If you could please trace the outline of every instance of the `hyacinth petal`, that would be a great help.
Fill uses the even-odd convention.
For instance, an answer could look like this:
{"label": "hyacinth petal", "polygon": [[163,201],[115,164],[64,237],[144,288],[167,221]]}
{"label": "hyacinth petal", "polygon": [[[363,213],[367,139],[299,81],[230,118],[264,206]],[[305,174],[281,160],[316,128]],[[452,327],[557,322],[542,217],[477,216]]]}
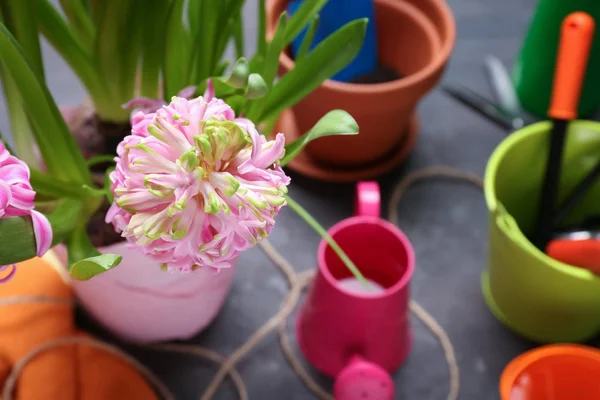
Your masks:
{"label": "hyacinth petal", "polygon": [[227,268],[240,251],[246,250],[268,235],[275,222],[275,217],[285,203],[284,195],[289,179],[277,163],[284,152],[282,136],[271,142],[259,134],[251,121],[236,117],[230,106],[210,93],[210,84],[205,96],[190,100],[175,96],[169,104],[152,113],[132,115],[132,135],[125,138],[118,148],[117,167],[110,176],[115,202],[105,217],[124,238],[169,270],[186,272],[201,268]]}
{"label": "hyacinth petal", "polygon": [[[6,164],[0,168],[0,175],[4,181],[11,185],[19,183],[24,184],[30,187],[29,180],[29,170],[26,164],[18,162],[20,163],[14,163]],[[7,163],[11,162],[11,159],[6,160]]]}
{"label": "hyacinth petal", "polygon": [[252,144],[251,158],[253,159],[257,156],[260,151],[263,141],[267,141],[256,129],[254,124],[250,120],[243,118],[238,118],[234,121],[243,128],[247,132]]}
{"label": "hyacinth petal", "polygon": [[36,242],[36,252],[39,257],[43,256],[49,249],[51,247],[53,236],[52,228],[47,218],[42,214],[34,210],[31,212],[31,216],[33,224],[34,234]]}
{"label": "hyacinth petal", "polygon": [[11,202],[12,198],[12,195],[10,187],[7,183],[1,180],[0,181],[0,217],[5,214],[5,210]]}
{"label": "hyacinth petal", "polygon": [[13,277],[16,272],[16,265],[14,264],[8,264],[10,265],[0,266],[0,274],[2,274],[3,275],[5,270],[9,268],[10,268],[10,270],[8,274],[1,277],[0,278],[0,283],[4,283],[8,281]]}
{"label": "hyacinth petal", "polygon": [[[33,191],[29,180],[30,174],[28,166],[22,161],[11,155],[0,140],[0,217],[6,218],[30,216],[32,219],[35,241],[36,241],[36,254],[43,255],[50,247],[52,240],[52,230],[49,222],[45,216],[34,210],[34,204],[35,192]],[[0,282],[4,282],[10,279],[14,274],[16,270],[16,266],[11,264],[6,266],[0,266],[0,272],[10,268],[10,272],[0,279]]]}
{"label": "hyacinth petal", "polygon": [[181,90],[177,95],[177,97],[188,98],[192,97],[195,93],[197,88],[196,86],[188,86]]}
{"label": "hyacinth petal", "polygon": [[258,155],[253,159],[253,163],[256,168],[263,169],[273,164],[280,159],[285,155],[285,137],[283,133],[278,133],[274,142],[272,141],[268,143],[262,145],[261,149]]}
{"label": "hyacinth petal", "polygon": [[31,210],[35,207],[33,203],[35,196],[35,192],[29,188],[13,185],[11,188],[12,194],[11,205],[16,208],[20,210]]}
{"label": "hyacinth petal", "polygon": [[209,174],[209,180],[210,184],[217,189],[221,190],[227,197],[231,197],[236,193],[240,186],[240,182],[231,174],[227,172],[213,172]]}
{"label": "hyacinth petal", "polygon": [[9,153],[4,144],[0,139],[0,165],[4,165],[9,157],[11,157],[10,153]]}
{"label": "hyacinth petal", "polygon": [[213,83],[212,80],[208,79],[207,82],[207,87],[203,95],[204,101],[209,102],[215,97],[215,88]]}
{"label": "hyacinth petal", "polygon": [[151,125],[149,127],[149,132],[152,134],[150,130],[151,127],[155,127],[158,131],[164,134],[164,139],[158,138],[161,140],[168,143],[173,147],[177,146],[177,151],[185,151],[189,149],[191,145],[186,136],[184,132],[182,132],[173,125],[169,123],[166,117],[161,116],[156,118],[155,126]]}
{"label": "hyacinth petal", "polygon": [[161,204],[165,203],[164,199],[146,190],[136,189],[137,190],[128,191],[126,195],[118,196],[118,198],[115,202],[120,207],[127,210],[142,210],[154,207]]}
{"label": "hyacinth petal", "polygon": [[140,108],[148,110],[154,110],[160,108],[164,104],[162,100],[153,99],[146,97],[137,97],[122,105],[122,109],[129,109],[133,108],[137,109]]}

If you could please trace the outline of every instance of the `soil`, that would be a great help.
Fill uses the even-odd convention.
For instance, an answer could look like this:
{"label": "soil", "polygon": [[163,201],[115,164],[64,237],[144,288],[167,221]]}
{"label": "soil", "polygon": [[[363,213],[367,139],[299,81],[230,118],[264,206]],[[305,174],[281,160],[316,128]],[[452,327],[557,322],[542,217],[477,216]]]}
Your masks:
{"label": "soil", "polygon": [[[100,155],[109,155],[116,154],[116,149],[118,145],[131,131],[131,127],[129,123],[118,123],[103,121],[94,114],[86,110],[82,109],[77,119],[67,122],[78,145],[87,159]],[[111,165],[108,163],[101,163],[92,167],[92,172],[103,173]]]}
{"label": "soil", "polygon": [[385,66],[381,65],[377,65],[375,69],[371,72],[367,74],[361,75],[351,80],[350,83],[361,84],[372,84],[383,83],[392,81],[400,79],[401,75],[395,70]]}
{"label": "soil", "polygon": [[[79,114],[71,119],[65,118],[75,139],[82,151],[86,159],[100,155],[116,155],[117,145],[131,132],[130,123],[120,124],[102,121],[92,112],[81,107]],[[115,232],[113,226],[105,222],[105,216],[110,206],[109,202],[105,199],[101,207],[88,221],[87,230],[94,247],[104,247],[124,240],[119,233]],[[104,185],[105,171],[111,164],[103,162],[92,167],[93,180],[99,188]]]}
{"label": "soil", "polygon": [[106,246],[120,242],[124,240],[121,236],[121,234],[116,232],[111,224],[107,224],[105,221],[105,217],[110,205],[106,199],[100,208],[90,219],[87,226],[87,231],[91,241],[96,248]]}

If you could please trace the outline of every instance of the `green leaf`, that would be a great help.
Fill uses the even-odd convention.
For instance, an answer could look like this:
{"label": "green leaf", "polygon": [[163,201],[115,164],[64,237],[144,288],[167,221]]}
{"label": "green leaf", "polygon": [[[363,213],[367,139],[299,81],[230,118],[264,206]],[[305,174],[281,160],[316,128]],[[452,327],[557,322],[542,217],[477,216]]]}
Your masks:
{"label": "green leaf", "polygon": [[122,72],[119,48],[125,36],[124,35],[123,23],[127,8],[126,2],[119,0],[105,0],[105,7],[104,16],[99,28],[94,47],[94,61],[98,67],[104,83],[108,88],[112,99],[118,99],[120,90],[119,84]]}
{"label": "green leaf", "polygon": [[233,35],[236,54],[237,58],[243,57],[245,52],[245,46],[243,28],[243,24],[244,22],[242,17],[241,10],[238,10],[236,15],[234,19],[233,28]]}
{"label": "green leaf", "polygon": [[115,163],[115,156],[113,155],[103,154],[105,155],[101,155],[90,157],[92,158],[87,159],[87,165],[90,167],[100,164],[108,163],[113,164]]}
{"label": "green leaf", "polygon": [[284,11],[280,16],[275,33],[271,42],[269,43],[267,52],[265,59],[262,75],[269,88],[272,88],[275,77],[276,77],[279,64],[279,58],[281,53],[285,47],[284,38],[287,25],[287,15]]}
{"label": "green leaf", "polygon": [[367,19],[360,19],[348,23],[327,38],[295,65],[294,69],[283,76],[273,88],[261,115],[255,122],[258,123],[276,116],[285,109],[292,106],[318,87],[321,83],[332,76],[343,68],[355,58],[362,46],[366,30]]}
{"label": "green leaf", "polygon": [[92,19],[85,4],[86,0],[60,0],[61,7],[67,17],[74,32],[81,41],[87,48],[91,48],[96,34],[95,27]]}
{"label": "green leaf", "polygon": [[[219,77],[212,77],[211,80],[213,84],[215,91],[215,97],[222,98],[233,95],[239,92],[239,90],[230,86],[230,85],[226,83],[227,79]],[[205,85],[200,85],[203,86]]]}
{"label": "green leaf", "polygon": [[230,63],[228,60],[222,60],[217,67],[214,72],[214,76],[221,76],[224,74],[228,67]]}
{"label": "green leaf", "polygon": [[[268,90],[272,87],[276,76],[279,64],[279,58],[280,54],[284,48],[284,39],[286,27],[287,15],[284,11],[280,16],[276,30],[272,40],[269,44],[266,53],[265,59],[262,65],[262,76],[267,85]],[[266,98],[260,101],[254,101],[248,110],[247,117],[252,120],[258,118],[269,98]]]}
{"label": "green leaf", "polygon": [[355,135],[359,133],[359,127],[353,117],[345,111],[341,110],[333,110],[328,113],[319,120],[309,131],[293,142],[285,146],[286,151],[285,155],[281,161],[281,165],[284,166],[300,153],[305,146],[310,142],[321,137],[339,135]]}
{"label": "green leaf", "polygon": [[286,46],[299,35],[312,18],[324,7],[328,0],[304,0],[301,5],[290,19],[286,29],[285,42]]}
{"label": "green leaf", "polygon": [[76,262],[71,266],[70,275],[77,280],[88,280],[117,266],[122,261],[122,256],[111,254],[103,254],[94,256],[83,259]]}
{"label": "green leaf", "polygon": [[89,4],[89,11],[95,27],[98,28],[101,24],[104,18],[104,14],[106,9],[105,4],[105,0],[88,0]]}
{"label": "green leaf", "polygon": [[37,15],[40,31],[66,62],[83,83],[94,103],[96,110],[101,112],[107,103],[110,105],[107,95],[107,88],[103,85],[89,50],[72,31],[60,14],[48,0],[37,0]]}
{"label": "green leaf", "polygon": [[37,77],[41,82],[45,81],[44,71],[37,24],[36,19],[36,13],[31,11],[36,8],[35,0],[22,0],[16,1],[4,0],[0,0],[0,6],[5,24],[22,47],[24,53],[27,60],[30,64]]}
{"label": "green leaf", "polygon": [[[36,256],[36,245],[32,222],[30,217],[12,217],[0,219],[0,265],[6,265],[21,262],[32,258]],[[77,215],[81,209],[81,203],[71,200],[66,200],[59,205],[52,214],[47,215],[52,227],[53,233],[53,246],[64,241],[67,236],[74,227],[74,224],[77,219]]]}
{"label": "green leaf", "polygon": [[94,61],[102,78],[102,82],[108,89],[112,106],[109,114],[100,115],[102,119],[117,122],[127,122],[130,111],[122,109],[121,105],[133,98],[136,76],[136,68],[140,52],[139,34],[140,28],[140,12],[136,9],[137,1],[105,0],[106,8],[102,22],[99,27],[95,44]]}
{"label": "green leaf", "polygon": [[222,25],[218,25],[222,20],[221,15],[224,9],[225,1],[201,0],[191,0],[188,8],[190,13],[194,13],[194,15],[190,15],[190,25],[193,41],[193,58],[192,62],[193,68],[194,83],[202,81],[212,74],[219,60],[216,58],[221,40],[219,35],[229,36],[229,31],[224,30],[227,21]]}
{"label": "green leaf", "polygon": [[289,207],[294,211],[325,240],[334,251],[357,280],[361,282],[364,287],[369,288],[370,286],[368,282],[354,263],[323,227],[298,203],[288,196],[284,195]]}
{"label": "green leaf", "polygon": [[104,189],[108,200],[111,205],[114,201],[114,197],[113,194],[111,190],[111,186],[112,182],[110,178],[110,174],[115,170],[115,166],[107,169],[105,174]]}
{"label": "green leaf", "polygon": [[261,55],[264,56],[266,52],[267,48],[266,39],[266,10],[265,8],[266,0],[258,0],[258,15],[259,21],[257,33],[257,55]]}
{"label": "green leaf", "polygon": [[83,200],[93,197],[98,197],[99,195],[96,190],[86,185],[80,183],[65,181],[44,173],[36,169],[30,168],[30,181],[34,190],[37,194],[53,198],[63,198],[68,197]]}
{"label": "green leaf", "polygon": [[72,233],[67,242],[68,255],[69,259],[69,265],[68,270],[73,278],[79,280],[88,280],[94,276],[113,268],[119,264],[122,258],[121,256],[110,254],[102,254],[98,252],[91,242],[86,231],[86,224],[81,221]]}
{"label": "green leaf", "polygon": [[147,4],[138,11],[144,13],[141,19],[142,27],[142,65],[140,69],[141,75],[141,95],[150,98],[159,98],[160,94],[159,87],[160,74],[163,60],[165,41],[166,15],[168,14],[169,2],[162,0],[149,0]]}
{"label": "green leaf", "polygon": [[3,87],[10,123],[12,135],[15,144],[16,152],[10,152],[25,162],[31,167],[36,167],[39,163],[39,158],[35,152],[35,144],[31,127],[24,107],[24,103],[21,98],[19,93],[19,89],[15,84],[10,74],[6,72],[0,61],[0,79]]}
{"label": "green leaf", "polygon": [[204,0],[188,0],[188,12],[187,16],[190,29],[192,36],[196,36],[198,32],[202,29],[202,9]]}
{"label": "green leaf", "polygon": [[250,73],[250,70],[248,62],[245,58],[242,57],[237,60],[233,67],[229,77],[225,82],[228,85],[232,87],[238,89],[242,89],[247,87]]}
{"label": "green leaf", "polygon": [[318,27],[319,21],[319,15],[315,15],[310,24],[306,34],[297,53],[294,58],[296,62],[300,61],[309,50],[313,40],[315,32]]}
{"label": "green leaf", "polygon": [[[213,59],[217,62],[222,59],[227,46],[232,36],[235,37],[243,32],[242,25],[236,26],[240,17],[241,10],[244,4],[245,0],[230,0],[225,3],[221,3],[221,5],[226,4],[220,8],[220,14],[218,18],[218,28],[215,40],[217,44],[215,47],[215,55]],[[244,55],[243,48],[239,47],[241,42],[237,44],[236,50],[239,55],[241,49],[241,54],[238,58]],[[212,76],[223,74],[215,71],[211,71]]]}
{"label": "green leaf", "polygon": [[238,94],[228,97],[226,101],[229,106],[233,109],[236,115],[240,115],[242,112],[248,101],[248,99],[242,95],[236,95]]}
{"label": "green leaf", "polygon": [[38,144],[45,163],[50,173],[61,179],[82,183],[91,184],[91,177],[83,156],[62,117],[47,88],[39,82],[31,68],[24,58],[19,45],[8,31],[4,25],[0,24],[0,57],[6,69],[19,89],[19,93],[25,105]]}
{"label": "green leaf", "polygon": [[[118,42],[118,48],[121,73],[119,83],[119,96],[116,104],[121,115],[117,122],[129,123],[130,111],[123,109],[122,105],[134,98],[136,91],[136,82],[138,78],[138,69],[140,58],[142,54],[142,35],[146,32],[142,32],[143,25],[145,21],[144,14],[138,10],[148,6],[147,0],[129,0],[125,15],[123,19],[123,36],[128,40],[122,40]],[[160,38],[156,44],[160,46]],[[161,33],[165,32],[163,27]],[[155,12],[159,12],[158,8]]]}
{"label": "green leaf", "polygon": [[30,217],[14,217],[10,218],[4,218],[0,219],[0,265],[6,265],[16,263],[27,260],[36,256],[36,244],[34,235],[32,222]]}
{"label": "green leaf", "polygon": [[253,73],[262,73],[264,61],[264,56],[256,54],[252,57],[252,58],[250,62],[250,71]]}
{"label": "green leaf", "polygon": [[174,0],[171,5],[167,20],[165,51],[163,68],[164,78],[164,98],[167,102],[182,89],[192,83],[190,79],[190,66],[192,61],[191,54],[194,54],[191,44],[190,34],[182,23],[184,4],[184,0]]}
{"label": "green leaf", "polygon": [[247,91],[246,89],[245,97],[249,99],[258,99],[264,97],[268,93],[268,89],[267,85],[261,76],[254,73],[249,75],[248,82]]}

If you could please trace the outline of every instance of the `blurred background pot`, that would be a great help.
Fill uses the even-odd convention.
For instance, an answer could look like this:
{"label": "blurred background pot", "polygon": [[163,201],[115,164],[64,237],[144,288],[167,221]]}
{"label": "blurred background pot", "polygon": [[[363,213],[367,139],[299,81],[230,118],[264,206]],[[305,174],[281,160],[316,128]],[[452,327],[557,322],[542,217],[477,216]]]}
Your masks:
{"label": "blurred background pot", "polygon": [[[361,167],[382,161],[402,147],[407,137],[408,126],[417,103],[438,81],[444,69],[455,40],[455,29],[453,17],[444,0],[401,1],[397,0],[375,0],[375,12],[380,64],[396,71],[402,78],[387,82],[368,84],[346,83],[328,80],[294,107],[293,111],[300,133],[306,132],[328,111],[339,108],[348,111],[357,121],[360,127],[360,134],[356,136],[343,136],[322,138],[306,147],[306,153],[313,161],[329,167]],[[267,35],[273,36],[279,14],[287,8],[289,0],[270,0],[267,4]],[[280,73],[284,74],[294,68],[294,63],[288,51],[280,55]]]}
{"label": "blurred background pot", "polygon": [[[556,63],[561,24],[566,16],[576,11],[582,11],[588,13],[598,24],[600,20],[600,1],[592,0],[540,0],[532,18],[519,55],[513,69],[513,78],[521,105],[524,109],[541,118],[545,118],[549,107]],[[578,108],[578,115],[582,117],[589,116],[600,104],[600,48],[600,29],[596,28]]]}

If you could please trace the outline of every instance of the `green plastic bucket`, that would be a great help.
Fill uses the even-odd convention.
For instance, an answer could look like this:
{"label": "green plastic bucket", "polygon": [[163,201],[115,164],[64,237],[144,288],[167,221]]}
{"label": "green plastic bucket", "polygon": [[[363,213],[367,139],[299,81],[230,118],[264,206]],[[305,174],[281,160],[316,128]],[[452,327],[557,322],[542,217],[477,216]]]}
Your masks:
{"label": "green plastic bucket", "polygon": [[[495,150],[488,163],[485,174],[484,190],[489,213],[489,251],[488,266],[482,277],[482,288],[486,302],[497,318],[514,331],[539,343],[578,342],[591,338],[600,332],[600,278],[587,270],[567,265],[552,259],[536,248],[523,234],[531,230],[535,221],[549,144],[550,122],[541,122],[526,127],[508,136]],[[560,200],[567,195],[581,178],[600,160],[600,123],[588,121],[576,121],[571,124],[567,133],[559,195]],[[566,222],[580,221],[583,217],[600,214],[600,182],[595,185]]]}

